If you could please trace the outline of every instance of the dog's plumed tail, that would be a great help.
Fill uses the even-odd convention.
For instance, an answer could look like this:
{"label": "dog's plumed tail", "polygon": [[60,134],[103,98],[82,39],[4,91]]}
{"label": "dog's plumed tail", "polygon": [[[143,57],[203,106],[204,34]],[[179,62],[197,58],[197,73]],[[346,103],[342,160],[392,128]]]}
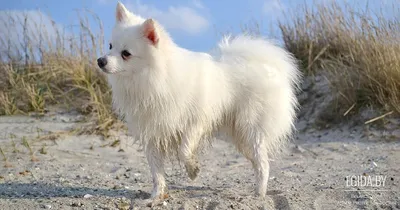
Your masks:
{"label": "dog's plumed tail", "polygon": [[[246,35],[235,36],[237,37],[226,36],[220,43],[215,59],[224,65],[228,65],[227,71],[233,70],[237,72],[231,72],[242,85],[241,87],[249,92],[243,94],[242,98],[243,102],[238,104],[247,104],[237,108],[236,112],[243,112],[243,114],[236,114],[239,119],[233,120],[237,123],[244,123],[239,127],[260,127],[264,130],[265,136],[260,137],[250,136],[251,132],[239,134],[244,135],[242,139],[264,139],[265,142],[260,142],[260,145],[265,145],[268,153],[270,157],[278,153],[293,136],[295,129],[294,123],[296,119],[296,112],[299,106],[296,96],[296,93],[299,89],[301,74],[297,67],[296,59],[288,52],[271,41],[258,37],[254,37]],[[239,91],[232,91],[237,94]],[[250,109],[244,110],[249,107]]]}
{"label": "dog's plumed tail", "polygon": [[272,67],[276,67],[285,77],[291,86],[292,86],[297,90],[299,89],[299,85],[301,78],[301,74],[298,70],[296,60],[292,55],[282,48],[276,45],[272,40],[268,40],[258,37],[254,37],[247,35],[242,35],[234,37],[230,36],[225,36],[219,44],[219,57],[220,61],[231,59],[236,59],[241,58],[250,59],[253,61],[263,63]]}

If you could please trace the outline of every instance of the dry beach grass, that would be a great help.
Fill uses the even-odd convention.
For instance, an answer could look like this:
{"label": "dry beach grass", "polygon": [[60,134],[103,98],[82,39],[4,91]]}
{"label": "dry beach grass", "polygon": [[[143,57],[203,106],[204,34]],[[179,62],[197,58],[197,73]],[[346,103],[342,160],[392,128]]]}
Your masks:
{"label": "dry beach grass", "polygon": [[[293,16],[289,16],[288,20],[282,20],[279,24],[286,48],[294,54],[302,62],[305,75],[312,76],[318,71],[327,71],[327,78],[330,82],[332,89],[337,92],[339,104],[342,108],[342,114],[351,107],[360,108],[367,106],[374,105],[388,112],[393,111],[400,113],[400,22],[398,14],[400,8],[396,5],[382,7],[379,13],[375,13],[366,7],[361,9],[356,9],[348,4],[340,5],[334,1],[328,4],[318,4],[313,7],[305,6]],[[393,14],[392,18],[389,14]]]}
{"label": "dry beach grass", "polygon": [[[0,71],[1,75],[0,84],[0,115],[28,114],[32,112],[40,114],[45,112],[50,106],[59,106],[69,109],[76,109],[89,115],[89,121],[95,122],[95,126],[85,130],[106,135],[106,131],[115,123],[115,118],[111,111],[111,95],[106,80],[96,68],[95,60],[102,51],[104,42],[103,37],[102,25],[95,15],[86,12],[86,17],[80,19],[77,32],[65,33],[55,25],[46,32],[40,24],[34,25],[27,22],[28,15],[15,17],[11,15],[3,16],[3,23],[11,28],[5,30],[13,30],[14,24],[23,29],[23,35],[17,43],[15,38],[10,41],[10,37],[2,36],[0,42],[8,50],[1,53]],[[87,18],[97,21],[98,35],[92,32]],[[54,36],[49,36],[50,32]]]}

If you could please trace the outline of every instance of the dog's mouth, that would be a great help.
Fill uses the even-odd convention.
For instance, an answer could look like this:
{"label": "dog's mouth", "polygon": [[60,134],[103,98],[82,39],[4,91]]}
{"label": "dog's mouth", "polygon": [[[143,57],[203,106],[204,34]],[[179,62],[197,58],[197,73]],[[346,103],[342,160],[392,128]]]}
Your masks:
{"label": "dog's mouth", "polygon": [[125,71],[123,70],[110,70],[104,67],[102,68],[100,68],[102,72],[103,72],[107,74],[115,74],[120,73]]}
{"label": "dog's mouth", "polygon": [[116,72],[111,71],[105,68],[100,68],[102,71],[103,72],[107,74],[115,74]]}

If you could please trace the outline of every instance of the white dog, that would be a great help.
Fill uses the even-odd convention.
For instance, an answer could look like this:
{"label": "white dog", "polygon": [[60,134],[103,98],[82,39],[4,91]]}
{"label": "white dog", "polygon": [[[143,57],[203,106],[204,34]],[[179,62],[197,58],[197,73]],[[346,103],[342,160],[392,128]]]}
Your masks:
{"label": "white dog", "polygon": [[190,178],[195,179],[199,172],[196,154],[202,146],[210,143],[209,139],[215,131],[224,131],[232,137],[233,144],[253,165],[258,186],[256,190],[259,195],[265,197],[269,173],[269,158],[284,145],[293,133],[297,102],[295,94],[300,76],[295,60],[288,52],[264,39],[244,35],[233,38],[223,38],[214,56],[203,53],[191,52],[176,45],[162,26],[153,19],[144,19],[128,11],[120,2],[116,9],[116,24],[113,30],[109,53],[98,59],[98,66],[108,74],[108,79],[111,86],[115,108],[125,116],[129,132],[140,141],[144,147],[153,178],[154,187],[152,194],[153,199],[162,198],[167,190],[164,174],[164,163],[167,157],[175,155],[183,162]]}

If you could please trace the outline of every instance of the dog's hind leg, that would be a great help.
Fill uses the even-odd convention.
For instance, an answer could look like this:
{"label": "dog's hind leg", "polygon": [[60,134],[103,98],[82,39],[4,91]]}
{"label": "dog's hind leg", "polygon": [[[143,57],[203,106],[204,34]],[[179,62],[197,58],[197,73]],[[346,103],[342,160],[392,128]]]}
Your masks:
{"label": "dog's hind leg", "polygon": [[252,158],[252,162],[255,173],[256,180],[257,184],[257,193],[260,197],[264,197],[266,195],[269,176],[269,172],[270,168],[267,153],[262,148],[258,147],[259,148],[254,148]]}
{"label": "dog's hind leg", "polygon": [[253,167],[255,172],[256,183],[257,185],[256,194],[261,197],[265,196],[267,191],[267,187],[269,176],[269,167],[270,169],[267,150],[265,143],[265,138],[263,134],[257,133],[257,131],[245,132],[242,130],[240,135],[237,135],[234,140],[234,142],[237,148],[247,159],[251,161]]}

